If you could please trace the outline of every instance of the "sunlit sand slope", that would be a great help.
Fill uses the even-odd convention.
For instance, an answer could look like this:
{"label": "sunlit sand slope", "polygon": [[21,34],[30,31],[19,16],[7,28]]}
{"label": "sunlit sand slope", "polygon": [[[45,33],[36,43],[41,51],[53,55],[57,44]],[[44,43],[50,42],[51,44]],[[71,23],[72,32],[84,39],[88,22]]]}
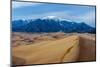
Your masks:
{"label": "sunlit sand slope", "polygon": [[[12,48],[12,53],[14,58],[13,59],[13,64],[18,65],[20,65],[21,65],[21,61],[20,64],[18,63],[20,62],[18,61],[23,60],[22,63],[22,65],[25,64],[23,65],[30,64],[37,64],[52,63],[56,63],[69,62],[73,62],[77,60],[79,56],[79,37],[77,36],[70,36],[66,38],[53,41],[44,41],[39,43],[27,45],[24,45]],[[20,60],[18,60],[16,60],[16,57],[20,59]]]}

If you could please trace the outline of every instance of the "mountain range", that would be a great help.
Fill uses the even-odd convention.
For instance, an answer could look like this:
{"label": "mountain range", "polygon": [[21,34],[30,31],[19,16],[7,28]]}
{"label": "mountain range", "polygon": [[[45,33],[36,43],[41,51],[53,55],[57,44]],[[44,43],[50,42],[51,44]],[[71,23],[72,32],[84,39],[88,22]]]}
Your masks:
{"label": "mountain range", "polygon": [[52,17],[47,17],[36,19],[32,20],[34,19],[26,20],[16,20],[12,21],[12,31],[17,32],[34,32],[38,33],[45,32],[61,32],[70,33],[74,32],[81,33],[96,33],[96,28],[92,27],[88,25],[84,22],[77,23],[77,22],[66,20],[68,19],[63,19],[51,16]]}

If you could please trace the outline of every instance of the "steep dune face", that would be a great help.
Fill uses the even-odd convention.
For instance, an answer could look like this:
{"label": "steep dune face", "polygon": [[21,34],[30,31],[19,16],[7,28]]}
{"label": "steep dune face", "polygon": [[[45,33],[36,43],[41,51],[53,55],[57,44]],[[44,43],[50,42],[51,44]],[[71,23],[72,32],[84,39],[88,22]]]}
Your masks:
{"label": "steep dune face", "polygon": [[84,36],[80,36],[79,47],[80,45],[80,51],[78,61],[95,61],[96,59],[96,43],[95,45],[96,41],[94,37],[86,36],[82,35]]}
{"label": "steep dune face", "polygon": [[[71,36],[63,39],[52,41],[46,41],[39,43],[32,45],[34,44],[30,45],[22,46],[15,47],[12,49],[13,55],[14,56],[21,58],[23,58],[25,60],[24,64],[39,64],[50,63],[54,63],[69,62],[73,62],[77,60],[79,55],[79,37],[77,36]],[[14,64],[16,65],[15,61]],[[13,60],[15,60],[14,57]]]}

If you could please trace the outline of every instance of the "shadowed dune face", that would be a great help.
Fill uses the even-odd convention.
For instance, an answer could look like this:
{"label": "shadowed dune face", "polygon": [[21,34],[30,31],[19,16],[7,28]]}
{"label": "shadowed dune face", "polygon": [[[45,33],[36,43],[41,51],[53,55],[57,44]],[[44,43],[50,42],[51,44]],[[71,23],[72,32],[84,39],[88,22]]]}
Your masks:
{"label": "shadowed dune face", "polygon": [[93,38],[86,36],[82,37],[80,37],[80,41],[79,44],[80,48],[80,52],[78,61],[95,61],[96,59],[96,46],[95,42],[96,44],[95,38],[91,37]]}
{"label": "shadowed dune face", "polygon": [[[40,64],[55,63],[70,62],[85,61],[95,61],[96,59],[96,53],[95,55],[96,51],[95,52],[96,48],[95,39],[94,35],[93,37],[86,35],[73,35],[68,36],[61,36],[60,40],[57,35],[57,39],[55,39],[49,38],[51,40],[45,40],[45,38],[48,39],[48,37],[49,36],[43,37],[44,40],[38,43],[33,43],[29,45],[22,45],[15,47],[12,48],[13,60],[13,64],[16,65],[20,65],[35,64]],[[39,40],[42,39],[41,37]]]}
{"label": "shadowed dune face", "polygon": [[25,60],[22,58],[17,57],[13,56],[12,55],[13,61],[12,59],[12,64],[21,65],[25,64]]}

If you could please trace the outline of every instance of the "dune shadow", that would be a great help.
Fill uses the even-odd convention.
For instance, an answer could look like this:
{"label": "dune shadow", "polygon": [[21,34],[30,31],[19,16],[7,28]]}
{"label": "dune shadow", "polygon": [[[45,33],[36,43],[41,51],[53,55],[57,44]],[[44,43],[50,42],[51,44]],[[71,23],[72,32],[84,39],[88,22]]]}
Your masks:
{"label": "dune shadow", "polygon": [[80,48],[80,51],[78,61],[95,61],[96,59],[96,43],[95,39],[93,39],[86,37],[82,37],[80,36],[79,44]]}
{"label": "dune shadow", "polygon": [[13,66],[20,65],[24,65],[26,63],[25,59],[14,56],[12,56],[13,60],[12,61]]}

